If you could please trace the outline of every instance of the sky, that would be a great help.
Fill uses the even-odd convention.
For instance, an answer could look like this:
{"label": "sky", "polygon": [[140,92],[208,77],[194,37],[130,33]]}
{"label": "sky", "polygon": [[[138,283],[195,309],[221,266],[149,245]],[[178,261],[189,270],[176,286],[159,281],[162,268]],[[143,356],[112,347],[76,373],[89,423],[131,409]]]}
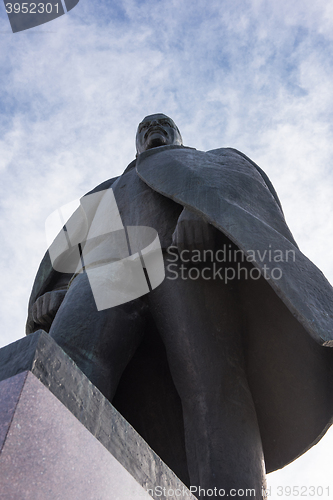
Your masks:
{"label": "sky", "polygon": [[[278,0],[131,0],[81,0],[73,10],[49,23],[18,33],[12,33],[4,5],[0,4],[0,190],[1,260],[0,347],[24,336],[28,298],[38,266],[47,248],[44,227],[46,218],[59,207],[78,198],[103,181],[120,174],[135,156],[135,134],[138,123],[147,115],[160,112],[171,116],[181,131],[185,144],[204,151],[221,147],[233,147],[246,154],[268,174],[281,200],[287,222],[302,252],[322,270],[329,281],[333,284],[333,93],[333,4],[324,0]],[[303,486],[303,496],[313,496],[308,486],[323,487],[323,498],[328,496],[326,486],[333,497],[333,481],[329,479],[333,457],[333,433],[329,432],[319,444],[289,467],[268,476],[272,499],[289,498],[288,492],[277,487]],[[314,497],[321,497],[319,488]]]}

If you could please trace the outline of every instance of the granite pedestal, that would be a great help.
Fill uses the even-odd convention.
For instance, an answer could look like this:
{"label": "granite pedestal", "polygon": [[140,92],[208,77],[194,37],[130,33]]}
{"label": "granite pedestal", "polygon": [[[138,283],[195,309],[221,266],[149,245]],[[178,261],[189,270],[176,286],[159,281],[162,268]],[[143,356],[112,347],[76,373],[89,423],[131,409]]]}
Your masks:
{"label": "granite pedestal", "polygon": [[32,500],[46,499],[51,500],[69,498],[73,500],[119,500],[159,498],[167,500],[183,498],[196,500],[190,492],[121,415],[91,383],[75,364],[43,330],[38,331],[0,350],[0,471],[1,499],[6,500]]}

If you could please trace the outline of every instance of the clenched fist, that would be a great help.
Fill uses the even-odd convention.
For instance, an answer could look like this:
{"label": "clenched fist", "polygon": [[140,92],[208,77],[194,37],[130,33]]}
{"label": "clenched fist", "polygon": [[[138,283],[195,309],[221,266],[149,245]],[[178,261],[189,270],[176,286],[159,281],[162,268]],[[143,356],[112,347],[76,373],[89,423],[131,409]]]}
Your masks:
{"label": "clenched fist", "polygon": [[55,290],[46,293],[38,298],[36,302],[34,303],[32,311],[33,317],[34,322],[42,326],[47,329],[49,329],[56,314],[66,294],[66,290]]}

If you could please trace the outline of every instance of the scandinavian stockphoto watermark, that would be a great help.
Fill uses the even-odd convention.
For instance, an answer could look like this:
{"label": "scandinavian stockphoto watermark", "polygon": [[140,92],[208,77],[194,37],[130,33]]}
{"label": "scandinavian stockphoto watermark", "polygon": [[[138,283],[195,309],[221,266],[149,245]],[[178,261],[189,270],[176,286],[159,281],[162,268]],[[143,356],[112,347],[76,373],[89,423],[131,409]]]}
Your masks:
{"label": "scandinavian stockphoto watermark", "polygon": [[[203,497],[207,498],[211,497],[216,498],[244,498],[256,498],[256,490],[252,488],[237,488],[228,489],[220,488],[203,488],[199,486],[190,486],[188,490],[185,486],[176,488],[170,488],[159,486],[155,486],[155,488],[148,489],[147,492],[152,498],[185,499],[195,498],[192,495],[199,499]],[[263,486],[260,493],[262,498],[277,497],[306,497],[311,498],[330,497],[330,486],[301,486],[295,485],[291,486],[285,485],[284,486],[266,487]]]}
{"label": "scandinavian stockphoto watermark", "polygon": [[[231,498],[235,497],[254,498],[256,497],[256,490],[252,488],[245,489],[241,488],[236,489],[236,488],[227,489],[214,487],[215,488],[205,488],[198,486],[191,486],[188,488],[184,486],[176,488],[157,486],[146,490],[149,495],[153,498],[183,499],[206,498],[212,497],[215,498]],[[264,494],[264,488],[262,492]]]}
{"label": "scandinavian stockphoto watermark", "polygon": [[[172,246],[168,247],[167,252],[166,279],[175,280],[179,278],[185,280],[197,280],[200,278],[206,280],[216,280],[218,279],[227,283],[234,280],[248,279],[257,280],[262,276],[267,280],[273,279],[278,280],[282,278],[282,270],[278,263],[287,262],[295,262],[296,258],[296,254],[294,250],[288,250],[273,249],[271,245],[267,248],[263,250],[247,250],[246,255],[244,251],[231,244],[224,244],[222,247],[214,251],[210,249],[204,250],[189,250],[185,249],[179,252],[176,246]],[[260,268],[247,265],[255,262],[261,264]]]}
{"label": "scandinavian stockphoto watermark", "polygon": [[12,1],[4,0],[5,7],[13,33],[22,31],[44,24],[61,16],[73,9],[79,2],[79,0],[38,0],[34,2],[22,0]]}

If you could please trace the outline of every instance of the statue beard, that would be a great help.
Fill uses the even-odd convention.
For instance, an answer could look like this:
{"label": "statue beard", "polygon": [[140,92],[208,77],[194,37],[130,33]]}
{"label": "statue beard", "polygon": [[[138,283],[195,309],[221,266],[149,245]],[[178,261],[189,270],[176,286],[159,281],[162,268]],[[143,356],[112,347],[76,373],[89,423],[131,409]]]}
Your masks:
{"label": "statue beard", "polygon": [[161,134],[159,133],[154,133],[149,138],[147,146],[147,149],[149,149],[165,145],[167,144],[166,138]]}

